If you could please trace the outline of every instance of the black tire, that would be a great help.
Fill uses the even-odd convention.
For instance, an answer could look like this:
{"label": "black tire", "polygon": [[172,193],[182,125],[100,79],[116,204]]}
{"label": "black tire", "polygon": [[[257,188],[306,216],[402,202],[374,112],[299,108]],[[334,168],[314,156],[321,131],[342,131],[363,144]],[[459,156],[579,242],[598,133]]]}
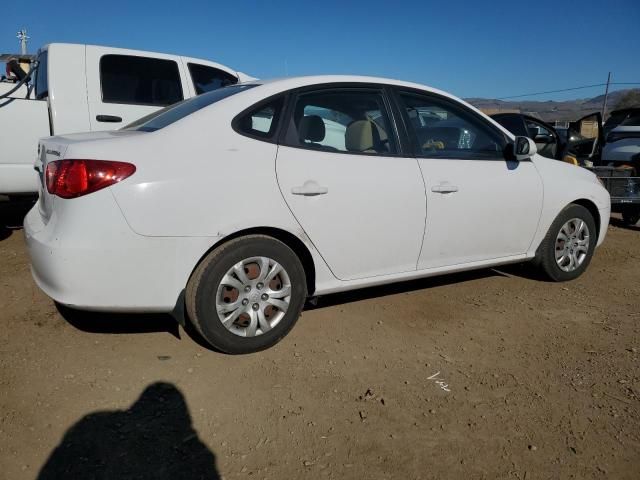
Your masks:
{"label": "black tire", "polygon": [[[244,354],[256,352],[271,347],[281,340],[293,327],[300,315],[307,296],[306,278],[303,266],[295,253],[285,243],[265,235],[247,235],[230,241],[211,251],[195,270],[188,283],[186,291],[186,309],[192,323],[205,340],[217,350],[230,354]],[[262,256],[267,257],[279,263],[287,272],[291,285],[291,294],[288,307],[284,316],[270,331],[251,337],[242,337],[231,332],[222,324],[216,309],[216,298],[218,286],[226,273],[237,263],[248,258]]]}
{"label": "black tire", "polygon": [[640,206],[635,208],[628,208],[622,211],[622,217],[624,225],[632,226],[636,225],[640,219]]}
{"label": "black tire", "polygon": [[[573,280],[581,275],[589,265],[595,249],[598,235],[595,221],[592,214],[585,207],[575,204],[571,204],[564,209],[557,217],[552,224],[549,230],[539,246],[536,257],[536,263],[544,275],[553,281],[560,282]],[[564,224],[574,218],[582,219],[587,225],[589,232],[589,241],[588,250],[584,259],[577,269],[569,272],[562,270],[556,261],[555,255],[556,241],[557,236]]]}

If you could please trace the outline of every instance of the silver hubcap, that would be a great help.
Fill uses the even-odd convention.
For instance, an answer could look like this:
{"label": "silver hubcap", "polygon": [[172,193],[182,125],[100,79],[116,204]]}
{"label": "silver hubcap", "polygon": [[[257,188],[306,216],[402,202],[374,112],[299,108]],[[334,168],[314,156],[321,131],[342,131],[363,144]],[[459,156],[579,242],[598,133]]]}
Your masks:
{"label": "silver hubcap", "polygon": [[278,263],[267,257],[251,257],[237,263],[224,275],[218,287],[216,295],[216,309],[221,323],[231,332],[239,336],[252,337],[268,332],[278,324],[284,316],[289,306],[291,291],[290,279],[285,269]]}
{"label": "silver hubcap", "polygon": [[579,268],[587,257],[589,246],[589,230],[587,224],[582,220],[578,218],[573,218],[565,223],[560,230],[557,236],[555,246],[555,256],[557,264],[562,271],[571,272]]}

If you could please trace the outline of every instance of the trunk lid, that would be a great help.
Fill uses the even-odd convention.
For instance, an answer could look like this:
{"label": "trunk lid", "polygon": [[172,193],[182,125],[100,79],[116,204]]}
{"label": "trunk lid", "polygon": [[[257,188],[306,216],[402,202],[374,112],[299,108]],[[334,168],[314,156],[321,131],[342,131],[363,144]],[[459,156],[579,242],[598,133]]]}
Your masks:
{"label": "trunk lid", "polygon": [[38,157],[35,163],[34,167],[38,174],[39,179],[38,184],[39,199],[38,204],[41,215],[46,224],[50,218],[53,208],[55,197],[48,192],[46,185],[46,168],[48,163],[64,158],[68,146],[55,141],[56,137],[48,139],[40,140],[38,147]]}
{"label": "trunk lid", "polygon": [[56,201],[62,200],[49,193],[47,189],[47,182],[46,175],[47,165],[52,162],[68,158],[67,153],[71,146],[90,142],[106,140],[131,136],[136,135],[145,135],[145,132],[131,131],[107,131],[105,132],[93,132],[50,137],[41,139],[38,144],[38,155],[34,167],[38,174],[39,179],[38,182],[39,198],[38,205],[40,212],[45,224],[49,221]]}

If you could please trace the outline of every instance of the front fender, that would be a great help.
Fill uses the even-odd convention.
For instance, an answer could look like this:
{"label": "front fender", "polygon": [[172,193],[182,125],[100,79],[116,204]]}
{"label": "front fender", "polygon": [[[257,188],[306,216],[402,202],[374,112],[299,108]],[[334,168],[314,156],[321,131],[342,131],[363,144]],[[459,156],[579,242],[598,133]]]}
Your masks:
{"label": "front fender", "polygon": [[596,217],[596,222],[600,225],[599,232],[598,245],[602,243],[610,215],[610,195],[593,173],[582,167],[576,166],[563,162],[549,159],[536,155],[533,160],[543,180],[543,205],[538,229],[531,245],[529,256],[534,256],[536,251],[553,222],[564,208],[573,203],[578,203],[587,207]]}

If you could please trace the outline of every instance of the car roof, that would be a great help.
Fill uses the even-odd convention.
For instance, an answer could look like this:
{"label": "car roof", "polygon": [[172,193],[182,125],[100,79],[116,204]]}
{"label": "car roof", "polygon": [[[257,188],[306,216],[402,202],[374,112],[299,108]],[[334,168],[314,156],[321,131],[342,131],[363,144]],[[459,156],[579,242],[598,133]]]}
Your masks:
{"label": "car roof", "polygon": [[315,75],[311,76],[282,77],[278,78],[253,80],[245,83],[266,86],[278,87],[278,89],[285,90],[316,85],[336,83],[351,83],[376,84],[398,86],[423,90],[459,100],[458,98],[444,91],[422,84],[387,78],[370,76],[348,75]]}
{"label": "car roof", "polygon": [[263,91],[267,90],[272,94],[303,87],[311,87],[315,85],[332,84],[373,84],[405,87],[411,89],[418,89],[452,99],[465,105],[479,112],[485,117],[490,118],[475,107],[462,99],[442,90],[422,84],[381,77],[352,75],[314,75],[312,76],[302,76],[252,80],[240,84],[257,85]]}

